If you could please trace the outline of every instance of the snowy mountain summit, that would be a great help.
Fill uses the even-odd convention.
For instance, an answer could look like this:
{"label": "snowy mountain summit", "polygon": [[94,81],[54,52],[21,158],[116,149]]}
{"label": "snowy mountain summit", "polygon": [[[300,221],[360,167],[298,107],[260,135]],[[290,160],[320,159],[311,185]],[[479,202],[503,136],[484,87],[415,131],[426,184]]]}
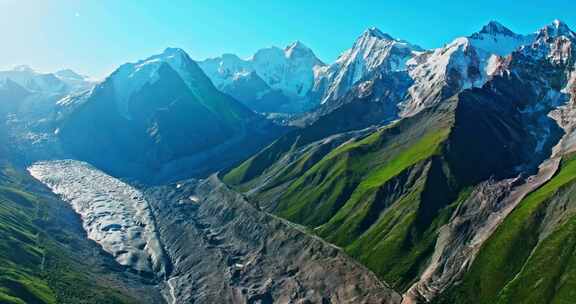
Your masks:
{"label": "snowy mountain summit", "polygon": [[408,93],[408,97],[399,104],[401,111],[400,116],[411,116],[425,108],[435,104],[440,100],[466,89],[476,87],[482,87],[495,72],[505,57],[523,46],[531,44],[535,38],[535,34],[527,35],[517,34],[498,22],[492,20],[477,32],[465,37],[458,37],[443,47],[425,53],[411,61],[409,73],[414,82]]}
{"label": "snowy mountain summit", "polygon": [[480,50],[493,54],[504,56],[509,54],[520,46],[523,45],[530,44],[534,39],[534,35],[523,35],[517,34],[501,24],[495,21],[491,21],[478,32],[473,34],[467,38],[474,47]]}
{"label": "snowy mountain summit", "polygon": [[87,89],[94,85],[94,81],[89,78],[90,77],[80,75],[69,69],[60,71],[53,73],[45,73],[39,72],[27,65],[19,65],[10,70],[0,71],[0,81],[10,80],[31,92],[47,94],[58,94],[62,95],[79,92]]}
{"label": "snowy mountain summit", "polygon": [[211,86],[210,81],[204,74],[197,65],[182,49],[176,48],[167,48],[162,53],[134,63],[127,63],[123,65],[110,75],[108,81],[112,81],[116,97],[118,107],[125,116],[129,118],[131,99],[146,86],[156,83],[160,78],[162,74],[168,75],[176,81],[181,81],[194,93],[198,86]]}
{"label": "snowy mountain summit", "polygon": [[316,80],[316,90],[322,92],[322,103],[342,97],[353,86],[361,80],[374,73],[405,71],[407,69],[406,62],[425,50],[421,48],[402,40],[396,39],[376,28],[373,27],[368,29],[356,40],[351,49],[347,50],[337,59],[335,63],[322,69]]}
{"label": "snowy mountain summit", "polygon": [[517,36],[519,35],[515,33],[500,23],[496,21],[490,21],[489,23],[482,27],[482,29],[477,33],[472,35],[474,36],[483,35],[481,34],[494,35],[502,35],[513,36]]}
{"label": "snowy mountain summit", "polygon": [[244,59],[232,54],[225,54],[219,57],[198,62],[200,66],[212,81],[216,87],[236,98],[254,110],[265,112],[274,112],[278,111],[291,112],[299,112],[310,107],[309,102],[312,98],[310,94],[314,85],[315,71],[325,64],[315,56],[313,51],[301,42],[297,41],[282,49],[277,47],[271,47],[258,50],[252,57]]}
{"label": "snowy mountain summit", "polygon": [[550,24],[545,26],[537,32],[538,38],[555,38],[560,36],[564,36],[570,39],[576,38],[576,33],[569,28],[567,24],[560,20],[556,19]]}

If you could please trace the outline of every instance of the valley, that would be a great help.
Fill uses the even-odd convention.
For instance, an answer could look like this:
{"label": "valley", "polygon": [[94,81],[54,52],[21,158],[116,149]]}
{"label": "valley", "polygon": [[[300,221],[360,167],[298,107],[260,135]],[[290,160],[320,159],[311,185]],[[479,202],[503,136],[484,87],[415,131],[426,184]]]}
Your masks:
{"label": "valley", "polygon": [[284,48],[264,47],[246,59],[232,54],[196,61],[183,49],[171,48],[137,61],[122,64],[99,82],[68,69],[43,74],[23,65],[0,73],[0,303],[323,303],[409,304],[426,303],[571,303],[576,285],[575,243],[576,33],[558,19],[530,34],[518,34],[492,20],[475,33],[456,38],[435,49],[427,49],[369,27],[332,64],[321,61],[310,48],[298,40]]}

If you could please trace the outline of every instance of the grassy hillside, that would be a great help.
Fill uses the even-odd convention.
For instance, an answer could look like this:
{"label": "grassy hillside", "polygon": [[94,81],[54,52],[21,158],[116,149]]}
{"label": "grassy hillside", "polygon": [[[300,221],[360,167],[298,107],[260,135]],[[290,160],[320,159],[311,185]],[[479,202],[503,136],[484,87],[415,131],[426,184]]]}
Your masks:
{"label": "grassy hillside", "polygon": [[572,156],[563,161],[559,172],[549,181],[540,188],[526,197],[502,224],[484,245],[461,285],[455,287],[440,299],[438,303],[454,303],[571,303],[576,295],[576,158]]}
{"label": "grassy hillside", "polygon": [[[476,184],[491,177],[500,178],[514,175],[514,168],[525,161],[526,151],[533,149],[534,142],[512,103],[501,100],[489,90],[478,89],[458,95],[418,114],[343,143],[335,144],[334,135],[319,141],[322,134],[312,129],[299,130],[296,137],[284,137],[226,175],[224,180],[238,189],[249,192],[251,196],[261,207],[289,220],[306,226],[325,239],[343,248],[398,290],[404,290],[418,277],[433,251],[439,228],[449,220],[453,210],[465,199]],[[304,141],[304,134],[315,134]]]}
{"label": "grassy hillside", "polygon": [[101,258],[100,249],[94,244],[82,238],[82,231],[78,230],[79,220],[64,203],[49,197],[47,193],[42,193],[43,189],[26,175],[3,163],[0,172],[0,303],[28,304],[41,303],[141,303],[136,297],[134,292],[111,276],[102,274],[105,270],[109,271],[115,268],[113,261],[95,262]]}
{"label": "grassy hillside", "polygon": [[[228,184],[248,188],[252,185],[259,185],[259,177],[273,168],[282,157],[288,155],[296,150],[314,142],[328,137],[335,134],[366,128],[373,125],[382,124],[382,117],[389,117],[387,113],[389,105],[370,100],[371,96],[358,98],[353,95],[347,97],[352,99],[338,108],[326,114],[310,125],[302,129],[296,129],[281,137],[273,143],[240,165],[224,175],[223,180]],[[307,161],[300,162],[300,168],[290,168],[290,171],[300,170],[294,174],[300,174],[328,153],[333,147],[325,144],[324,149],[316,150],[302,158],[313,157]]]}
{"label": "grassy hillside", "polygon": [[54,293],[49,287],[44,277],[40,275],[45,252],[41,242],[38,229],[34,226],[33,222],[40,212],[38,204],[33,197],[26,193],[19,191],[14,188],[4,186],[0,188],[0,287],[0,301],[11,303],[56,303],[56,297]]}
{"label": "grassy hillside", "polygon": [[[248,176],[239,172],[248,173],[255,160],[264,159],[273,164],[264,170],[255,170],[261,172],[274,169],[279,170],[254,197],[260,204],[287,219],[307,226],[326,239],[344,248],[395,287],[403,289],[414,279],[433,248],[438,227],[446,221],[458,197],[459,187],[450,181],[450,170],[444,155],[444,147],[454,124],[454,102],[414,118],[405,120],[336,147],[323,145],[309,149],[288,165],[275,164],[273,160],[278,158],[277,153],[270,153],[272,146],[227,175],[227,181],[242,181],[237,176]],[[261,180],[257,175],[254,180],[236,186],[248,188]],[[273,193],[281,193],[276,199]],[[292,146],[287,153],[296,149]]]}

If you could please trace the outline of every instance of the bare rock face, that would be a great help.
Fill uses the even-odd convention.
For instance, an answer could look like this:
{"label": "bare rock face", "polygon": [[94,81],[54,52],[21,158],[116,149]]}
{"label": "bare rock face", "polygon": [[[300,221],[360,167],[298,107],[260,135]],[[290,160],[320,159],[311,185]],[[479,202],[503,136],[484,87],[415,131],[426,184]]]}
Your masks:
{"label": "bare rock face", "polygon": [[526,179],[515,178],[498,181],[488,181],[479,185],[465,202],[456,210],[448,224],[441,228],[437,241],[434,253],[429,264],[416,283],[412,285],[404,295],[402,303],[407,304],[428,302],[460,279],[468,269],[484,243],[492,234],[507,216],[527,194],[533,191],[550,179],[557,170],[560,159],[552,158],[541,165],[538,173]]}
{"label": "bare rock face", "polygon": [[145,193],[156,216],[158,231],[169,256],[173,262],[173,269],[166,283],[166,297],[170,303],[400,303],[401,297],[382,283],[369,271],[349,258],[338,248],[305,233],[301,228],[259,210],[248,202],[243,196],[230,190],[214,176],[202,182],[192,181],[176,185],[151,189]]}

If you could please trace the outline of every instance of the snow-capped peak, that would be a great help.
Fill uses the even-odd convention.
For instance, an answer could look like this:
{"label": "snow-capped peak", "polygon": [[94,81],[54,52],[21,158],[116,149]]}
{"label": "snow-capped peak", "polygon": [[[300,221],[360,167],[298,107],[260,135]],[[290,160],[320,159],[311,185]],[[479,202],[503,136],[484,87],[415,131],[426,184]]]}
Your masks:
{"label": "snow-capped peak", "polygon": [[81,75],[70,69],[65,69],[56,72],[55,75],[60,78],[74,79],[81,80],[87,78],[87,77]]}
{"label": "snow-capped peak", "polygon": [[275,90],[279,90],[288,97],[300,99],[306,96],[312,88],[314,83],[314,71],[317,66],[324,66],[324,63],[316,57],[313,51],[303,43],[299,41],[295,41],[283,49],[278,47],[271,47],[260,49],[251,57],[246,59],[242,59],[235,55],[231,54],[225,54],[220,57],[206,60],[199,62],[199,65],[218,88],[226,87],[232,83],[250,75],[254,72],[271,88]]}
{"label": "snow-capped peak", "polygon": [[490,21],[489,23],[482,27],[482,29],[477,33],[480,34],[485,34],[496,35],[500,34],[510,36],[516,36],[518,35],[500,23],[496,21]]}
{"label": "snow-capped peak", "polygon": [[305,45],[305,44],[298,40],[289,45],[285,48],[285,52],[286,52],[297,50],[310,51],[312,50]]}
{"label": "snow-capped peak", "polygon": [[[407,62],[411,59],[419,54],[423,50],[419,47],[402,40],[396,39],[378,29],[373,27],[366,30],[358,37],[351,49],[348,50],[341,54],[334,64],[319,71],[316,81],[316,86],[317,90],[323,90],[323,97],[321,102],[325,103],[330,100],[334,100],[342,96],[357,83],[369,75],[378,72],[398,72],[407,70]],[[321,88],[324,84],[327,88]]]}
{"label": "snow-capped peak", "polygon": [[168,63],[172,66],[173,65],[180,65],[184,62],[190,59],[187,54],[183,49],[177,48],[166,48],[162,53],[151,57],[145,60],[144,63],[151,61],[158,60]]}
{"label": "snow-capped peak", "polygon": [[20,65],[6,71],[0,71],[0,81],[8,79],[17,83],[22,87],[31,92],[45,94],[65,94],[76,93],[90,88],[95,82],[91,80],[88,77],[80,75],[71,70],[63,70],[53,73],[45,73],[36,71],[28,65]]}
{"label": "snow-capped peak", "polygon": [[373,27],[365,30],[362,35],[358,37],[353,46],[351,50],[360,50],[360,52],[371,51],[369,50],[375,47],[381,47],[385,45],[391,45],[397,43],[406,43],[394,38],[390,35],[381,31],[377,28]]}
{"label": "snow-capped peak", "polygon": [[54,73],[55,76],[67,85],[71,93],[78,93],[89,89],[95,85],[97,81],[87,76],[79,74],[74,71],[70,69],[64,69]]}
{"label": "snow-capped peak", "polygon": [[496,21],[491,21],[479,31],[467,37],[461,37],[456,39],[442,48],[433,51],[409,63],[412,67],[409,72],[414,81],[414,85],[409,90],[410,98],[401,104],[402,110],[401,115],[409,116],[414,114],[438,100],[430,97],[438,96],[438,88],[444,88],[447,84],[450,88],[446,92],[452,94],[471,87],[481,87],[498,69],[502,61],[502,57],[507,56],[526,45],[531,45],[534,41],[535,35],[521,35],[515,33]]}
{"label": "snow-capped peak", "polygon": [[27,65],[18,65],[13,68],[12,71],[19,72],[36,73],[34,69]]}
{"label": "snow-capped peak", "polygon": [[515,33],[500,23],[495,21],[491,21],[478,32],[473,34],[465,39],[468,39],[471,45],[481,52],[483,52],[500,56],[507,56],[515,50],[524,45],[531,44],[534,40],[534,35],[521,35]]}
{"label": "snow-capped peak", "polygon": [[205,85],[210,85],[210,81],[192,59],[191,59],[184,50],[177,48],[167,48],[162,53],[134,63],[127,63],[121,66],[114,72],[110,75],[106,81],[112,81],[116,94],[119,109],[125,117],[130,118],[128,108],[128,102],[133,94],[139,91],[147,84],[152,84],[160,79],[160,69],[167,66],[179,76],[193,93],[196,93],[196,88]]}
{"label": "snow-capped peak", "polygon": [[37,72],[27,65],[15,66],[12,70],[4,71],[0,71],[0,80],[4,80],[9,79],[17,83],[21,86],[32,92],[55,94],[63,94],[68,92],[68,88],[66,84],[52,73],[41,73]]}
{"label": "snow-capped peak", "polygon": [[573,57],[572,52],[573,46],[576,41],[576,34],[563,22],[559,20],[554,20],[552,23],[545,26],[536,33],[536,38],[533,44],[528,48],[523,49],[524,54],[533,57],[542,58],[546,58],[552,62],[561,63],[565,63]]}
{"label": "snow-capped peak", "polygon": [[383,32],[379,29],[375,27],[370,27],[364,31],[360,38],[361,39],[365,37],[372,37],[385,40],[395,40],[392,36],[388,34]]}
{"label": "snow-capped peak", "polygon": [[318,61],[318,64],[321,64],[321,62],[315,55],[312,50],[300,41],[295,41],[284,49],[285,57],[289,59],[297,57],[307,57],[311,59],[311,60]]}
{"label": "snow-capped peak", "polygon": [[184,50],[177,48],[167,48],[160,54],[154,55],[146,59],[133,63],[127,63],[121,66],[113,73],[112,73],[110,77],[116,79],[121,79],[126,78],[134,80],[136,78],[145,78],[146,82],[152,80],[158,76],[157,73],[160,66],[167,63],[171,68],[179,74],[183,80],[186,80],[188,72],[187,70],[193,63]]}
{"label": "snow-capped peak", "polygon": [[564,22],[560,21],[562,20],[556,19],[553,21],[553,25],[557,28],[562,27],[560,26],[565,25]]}
{"label": "snow-capped peak", "polygon": [[179,48],[166,48],[162,54],[150,57],[147,61],[154,61],[158,60],[167,64],[175,71],[176,71],[185,83],[192,91],[194,94],[196,86],[204,86],[210,81],[198,66],[196,62],[194,62],[184,50]]}
{"label": "snow-capped peak", "polygon": [[568,26],[568,25],[560,20],[556,19],[550,24],[545,26],[537,32],[538,38],[556,38],[562,36],[572,39],[576,39],[576,34]]}
{"label": "snow-capped peak", "polygon": [[186,57],[188,57],[188,55],[183,49],[179,48],[168,47],[163,51],[162,55],[165,56]]}

